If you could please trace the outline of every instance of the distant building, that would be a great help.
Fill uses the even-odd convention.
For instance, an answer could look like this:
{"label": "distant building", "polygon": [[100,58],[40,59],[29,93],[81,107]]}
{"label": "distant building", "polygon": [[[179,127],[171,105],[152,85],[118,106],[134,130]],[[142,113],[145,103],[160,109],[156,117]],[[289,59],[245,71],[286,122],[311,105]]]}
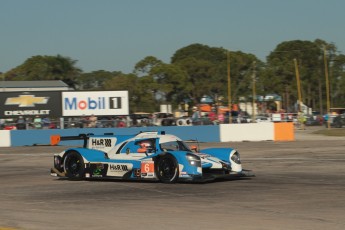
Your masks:
{"label": "distant building", "polygon": [[41,81],[0,81],[0,92],[10,92],[35,91],[66,91],[71,90],[67,84],[60,80],[43,80]]}

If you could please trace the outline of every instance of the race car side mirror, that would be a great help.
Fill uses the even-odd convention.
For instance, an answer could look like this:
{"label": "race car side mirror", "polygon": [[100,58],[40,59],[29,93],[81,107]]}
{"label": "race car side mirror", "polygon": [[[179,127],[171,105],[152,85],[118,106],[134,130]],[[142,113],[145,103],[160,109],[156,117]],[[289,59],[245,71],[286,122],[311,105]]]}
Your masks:
{"label": "race car side mirror", "polygon": [[189,147],[191,148],[190,149],[196,152],[198,151],[198,150],[197,146],[193,145]]}

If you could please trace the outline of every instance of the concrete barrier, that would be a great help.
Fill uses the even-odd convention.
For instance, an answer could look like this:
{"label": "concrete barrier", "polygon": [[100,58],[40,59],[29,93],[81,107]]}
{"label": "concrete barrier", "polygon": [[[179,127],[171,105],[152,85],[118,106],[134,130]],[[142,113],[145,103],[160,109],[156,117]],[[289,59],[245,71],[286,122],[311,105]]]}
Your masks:
{"label": "concrete barrier", "polygon": [[293,141],[295,140],[294,131],[294,126],[293,122],[285,122],[283,123],[274,123],[274,140],[277,141]]}
{"label": "concrete barrier", "polygon": [[[30,130],[0,130],[0,147],[22,146],[43,145],[50,145],[50,136],[58,134],[62,136],[77,136],[80,134],[87,134],[92,133],[96,135],[102,135],[105,133],[110,133],[126,135],[136,134],[142,131],[164,131],[167,133],[175,135],[186,141],[187,140],[196,140],[200,142],[229,142],[252,141],[290,141],[294,140],[294,130],[293,123],[281,123],[264,122],[260,123],[229,124],[197,126],[165,126],[143,127],[119,128],[86,128],[64,129]],[[81,145],[81,141],[64,141],[59,143],[62,145]]]}
{"label": "concrete barrier", "polygon": [[11,131],[7,130],[0,130],[0,147],[10,147],[11,145]]}
{"label": "concrete barrier", "polygon": [[[165,131],[166,133],[173,134],[179,137],[184,140],[197,140],[201,142],[220,142],[219,131],[218,126],[209,125],[211,126],[165,126],[143,127],[119,128],[86,128],[64,129],[31,130],[11,130],[9,139],[10,146],[20,146],[43,145],[50,145],[50,136],[58,134],[62,136],[77,136],[80,134],[87,134],[92,133],[95,135],[102,135],[105,133],[112,133],[121,135],[127,135],[136,134],[142,131]],[[59,143],[62,145],[81,145],[82,142],[78,141],[64,141]],[[4,146],[1,141],[0,146],[1,147],[9,146],[8,142]],[[0,134],[0,138],[2,139],[2,134]]]}
{"label": "concrete barrier", "polygon": [[263,122],[259,123],[254,123],[232,124],[223,124],[219,125],[220,127],[220,141],[223,142],[228,142],[232,141],[236,142],[241,141],[266,141],[268,140],[273,141],[274,139],[274,123],[272,122]]}

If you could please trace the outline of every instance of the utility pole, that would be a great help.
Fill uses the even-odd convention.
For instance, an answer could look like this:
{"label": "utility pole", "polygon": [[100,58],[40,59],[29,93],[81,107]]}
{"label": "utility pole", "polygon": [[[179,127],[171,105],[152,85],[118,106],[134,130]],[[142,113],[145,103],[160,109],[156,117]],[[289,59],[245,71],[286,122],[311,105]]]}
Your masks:
{"label": "utility pole", "polygon": [[300,78],[299,73],[298,66],[296,58],[294,60],[295,67],[296,77],[297,84],[298,94],[298,101],[299,99],[298,108],[298,112],[302,112],[302,97],[301,93]]}
{"label": "utility pole", "polygon": [[255,122],[256,120],[255,104],[256,100],[256,63],[254,60],[253,65],[253,85],[252,89],[253,93],[253,100],[252,104],[253,112],[253,116],[252,121]]}
{"label": "utility pole", "polygon": [[227,68],[228,84],[228,99],[229,115],[229,124],[232,123],[231,110],[232,110],[231,99],[231,86],[230,69],[230,51],[227,51]]}
{"label": "utility pole", "polygon": [[330,112],[330,96],[329,83],[328,68],[326,54],[326,48],[324,45],[324,62],[325,70],[326,86],[327,103],[327,113],[328,117],[327,124],[328,129],[330,129],[330,118],[329,120]]}

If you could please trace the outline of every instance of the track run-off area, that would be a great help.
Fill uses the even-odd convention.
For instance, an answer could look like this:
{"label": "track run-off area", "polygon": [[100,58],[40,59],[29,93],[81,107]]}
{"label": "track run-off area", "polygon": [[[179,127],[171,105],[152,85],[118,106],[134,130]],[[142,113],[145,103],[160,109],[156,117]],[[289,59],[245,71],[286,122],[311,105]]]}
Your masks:
{"label": "track run-off area", "polygon": [[276,142],[270,141],[248,142],[200,143],[200,148],[232,146],[240,151],[243,168],[253,170],[255,177],[235,180],[225,180],[208,183],[193,184],[189,183],[164,184],[157,182],[134,182],[111,180],[98,180],[72,181],[50,177],[50,168],[53,163],[53,154],[64,150],[66,146],[46,146],[4,147],[0,149],[0,230],[29,229],[180,229],[263,229],[267,230],[272,229],[345,229],[345,137],[329,137],[313,134],[307,130],[297,130],[295,134],[296,140],[289,142]]}

